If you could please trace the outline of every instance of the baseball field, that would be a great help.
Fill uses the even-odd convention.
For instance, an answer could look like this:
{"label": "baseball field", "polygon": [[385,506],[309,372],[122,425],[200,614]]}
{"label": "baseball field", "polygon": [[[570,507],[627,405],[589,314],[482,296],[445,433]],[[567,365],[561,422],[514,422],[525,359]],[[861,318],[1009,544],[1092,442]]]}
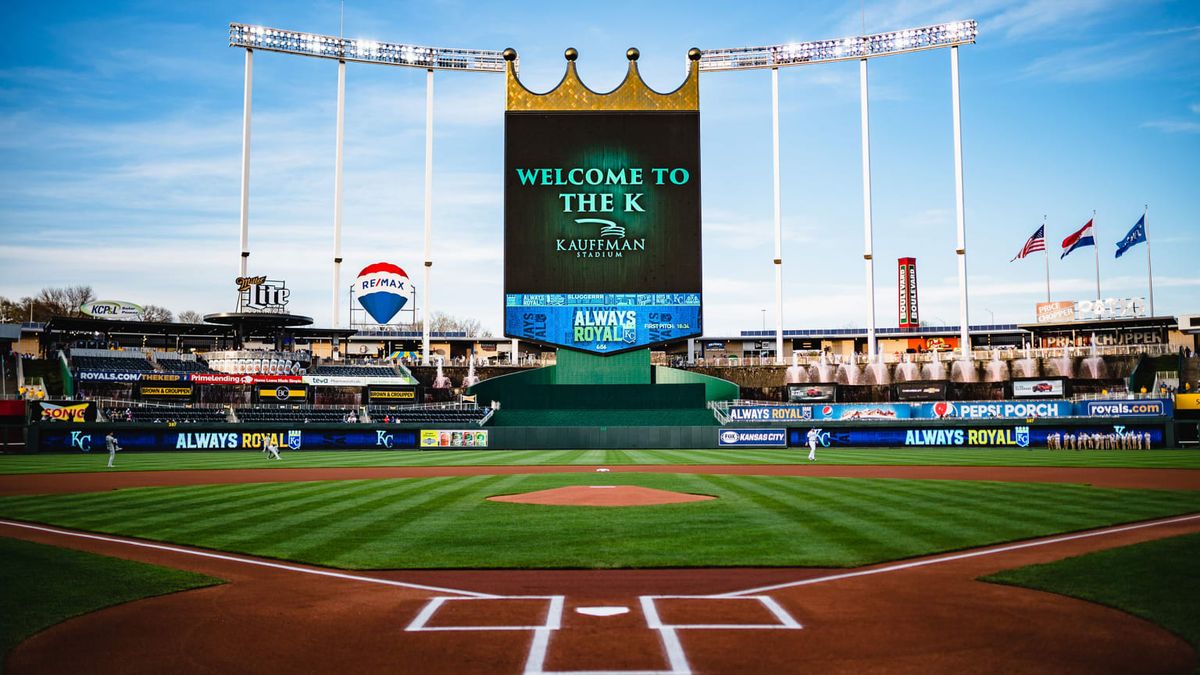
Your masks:
{"label": "baseball field", "polygon": [[1190,572],[1200,530],[1200,453],[1190,451],[824,450],[815,464],[798,451],[583,451],[285,452],[281,462],[253,453],[121,453],[114,469],[104,469],[108,455],[0,456],[0,525],[4,614],[19,619],[2,622],[6,673],[77,672],[83,656],[90,672],[602,672],[991,671],[1188,672],[1196,667],[1194,607],[1200,606],[1200,591]]}

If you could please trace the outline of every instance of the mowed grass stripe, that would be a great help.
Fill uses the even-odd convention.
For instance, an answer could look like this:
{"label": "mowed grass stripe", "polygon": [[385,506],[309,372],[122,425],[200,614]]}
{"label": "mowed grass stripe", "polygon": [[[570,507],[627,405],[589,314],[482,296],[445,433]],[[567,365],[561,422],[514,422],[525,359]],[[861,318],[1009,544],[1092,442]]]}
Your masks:
{"label": "mowed grass stripe", "polygon": [[[236,469],[317,468],[384,466],[472,466],[569,465],[626,466],[644,464],[806,464],[804,448],[753,450],[540,450],[324,451],[284,451],[283,462],[268,461],[258,451],[129,453],[119,455],[115,471]],[[941,448],[914,449],[908,448],[842,449],[818,448],[818,459],[820,464],[872,465],[1070,466],[1169,468],[1200,468],[1200,450],[1113,451],[1050,451],[1042,449],[974,448],[969,449]],[[105,471],[106,455],[0,455],[0,473],[91,472]]]}
{"label": "mowed grass stripe", "polygon": [[[360,568],[710,566],[725,565],[854,565],[1150,518],[1200,511],[1200,492],[1114,490],[1068,485],[862,479],[586,472],[582,473],[428,478],[174,488],[142,488],[87,495],[56,495],[0,499],[0,516],[321,564]],[[717,495],[720,499],[689,504],[619,508],[555,507],[487,502],[486,496],[570,485],[624,485]],[[157,510],[154,518],[144,518],[150,504]]]}

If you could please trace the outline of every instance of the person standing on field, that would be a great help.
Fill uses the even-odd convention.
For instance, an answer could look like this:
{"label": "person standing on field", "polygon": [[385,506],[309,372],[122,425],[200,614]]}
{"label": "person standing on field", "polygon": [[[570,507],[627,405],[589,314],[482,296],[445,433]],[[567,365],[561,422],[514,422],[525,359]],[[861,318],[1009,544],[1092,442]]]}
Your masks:
{"label": "person standing on field", "polygon": [[815,453],[819,436],[819,431],[815,428],[810,428],[807,434],[807,441],[810,448],[810,452],[807,458],[811,461],[815,461],[816,458]]}
{"label": "person standing on field", "polygon": [[114,468],[115,453],[121,449],[114,434],[111,431],[106,435],[105,440],[106,448],[109,454],[107,468]]}
{"label": "person standing on field", "polygon": [[269,459],[281,460],[281,457],[279,453],[279,449],[273,437],[268,442],[266,449]]}

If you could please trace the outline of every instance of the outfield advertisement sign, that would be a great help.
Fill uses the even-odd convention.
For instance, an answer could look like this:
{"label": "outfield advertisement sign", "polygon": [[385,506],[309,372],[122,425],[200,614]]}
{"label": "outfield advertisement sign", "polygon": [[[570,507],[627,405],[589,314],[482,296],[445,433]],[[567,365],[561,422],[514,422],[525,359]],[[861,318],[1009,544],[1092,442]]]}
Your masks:
{"label": "outfield advertisement sign", "polygon": [[1012,379],[1012,388],[1013,398],[1063,398],[1066,394],[1066,380],[1062,378],[1026,378],[1026,379]]}
{"label": "outfield advertisement sign", "polygon": [[[890,427],[820,429],[818,435],[821,445],[827,447],[1008,447],[1015,448],[1046,447],[1049,434],[1099,434],[1150,433],[1152,447],[1160,447],[1163,442],[1163,429],[1161,425],[1092,425],[1067,427],[1020,425],[981,427],[966,426],[931,428],[906,428],[902,426]],[[792,447],[807,446],[807,428],[788,429],[788,444]]]}
{"label": "outfield advertisement sign", "polygon": [[91,422],[96,420],[96,408],[94,402],[61,401],[57,402],[47,401],[34,401],[30,403],[32,407],[31,419],[35,421],[48,422]]}
{"label": "outfield advertisement sign", "polygon": [[730,422],[783,422],[813,419],[812,405],[739,405],[730,407],[729,413]]}
{"label": "outfield advertisement sign", "polygon": [[947,398],[947,382],[931,381],[929,382],[915,382],[899,383],[894,386],[897,399],[901,401],[939,401]]}
{"label": "outfield advertisement sign", "polygon": [[819,420],[890,420],[910,418],[912,407],[906,404],[872,403],[870,404],[838,404],[816,405],[812,406],[812,418]]}
{"label": "outfield advertisement sign", "polygon": [[505,336],[599,354],[610,354],[702,335],[699,111],[621,111],[507,111],[505,117],[505,241]]}
{"label": "outfield advertisement sign", "polygon": [[81,382],[135,382],[141,380],[141,373],[137,372],[124,372],[89,370],[81,370],[76,373],[76,379]]}
{"label": "outfield advertisement sign", "polygon": [[420,430],[420,448],[425,449],[442,447],[465,448],[488,448],[488,431],[484,430]]}
{"label": "outfield advertisement sign", "polygon": [[1137,399],[1135,400],[1098,400],[1080,401],[1076,403],[1077,414],[1082,416],[1113,417],[1168,416],[1172,414],[1172,401],[1165,399]]}
{"label": "outfield advertisement sign", "polygon": [[791,384],[787,386],[788,401],[795,403],[800,402],[831,402],[835,400],[836,392],[836,385],[830,384]]}
{"label": "outfield advertisement sign", "polygon": [[1061,417],[1070,417],[1074,411],[1072,403],[1065,400],[1033,401],[956,402],[940,401],[935,403],[915,404],[911,417],[925,419],[1007,419]]}
{"label": "outfield advertisement sign", "polygon": [[718,430],[718,441],[720,447],[787,447],[787,431],[783,429],[727,429]]}
{"label": "outfield advertisement sign", "polygon": [[[235,428],[210,431],[182,431],[176,428],[126,430],[116,429],[114,433],[122,447],[127,450],[149,451],[232,450],[263,450],[272,439],[281,450],[400,449],[416,449],[418,441],[418,431],[410,429],[376,428],[366,425],[345,430],[267,429],[239,425]],[[72,451],[79,452],[104,451],[104,439],[107,429],[46,429],[39,436],[39,448],[43,451]]]}
{"label": "outfield advertisement sign", "polygon": [[410,380],[400,377],[370,377],[338,376],[306,375],[300,377],[304,383],[315,386],[331,386],[358,387],[380,385],[398,385],[413,384]]}

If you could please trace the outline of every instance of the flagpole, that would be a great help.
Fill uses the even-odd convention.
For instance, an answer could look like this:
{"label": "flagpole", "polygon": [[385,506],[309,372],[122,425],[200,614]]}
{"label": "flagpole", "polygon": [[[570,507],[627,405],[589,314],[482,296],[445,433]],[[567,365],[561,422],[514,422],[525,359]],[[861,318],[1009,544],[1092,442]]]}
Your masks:
{"label": "flagpole", "polygon": [[1043,234],[1043,248],[1045,263],[1045,270],[1047,302],[1051,302],[1051,298],[1048,253],[1048,249],[1045,245],[1045,228],[1047,217],[1044,213],[1042,230]]}
{"label": "flagpole", "polygon": [[1092,228],[1093,246],[1095,254],[1096,284],[1097,296],[1097,300],[1101,299],[1099,261],[1098,251],[1099,247],[1096,241],[1095,226],[1096,210],[1093,211]]}
{"label": "flagpole", "polygon": [[1154,309],[1154,301],[1153,284],[1150,242],[1148,235],[1148,204],[1146,204],[1143,219],[1143,233],[1147,247],[1147,259],[1150,307],[1150,317],[1155,316]]}

